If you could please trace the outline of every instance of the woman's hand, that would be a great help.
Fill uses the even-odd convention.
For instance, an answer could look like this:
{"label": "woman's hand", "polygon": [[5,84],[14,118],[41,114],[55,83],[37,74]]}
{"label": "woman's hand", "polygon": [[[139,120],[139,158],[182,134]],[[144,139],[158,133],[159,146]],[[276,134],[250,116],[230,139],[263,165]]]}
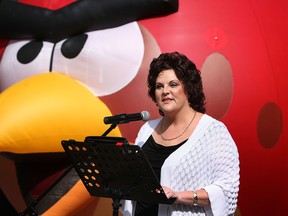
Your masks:
{"label": "woman's hand", "polygon": [[199,205],[203,206],[206,205],[210,205],[209,197],[207,193],[204,189],[197,190],[197,200],[195,200],[195,196],[193,191],[186,191],[178,192],[174,191],[168,187],[164,186],[162,186],[163,189],[168,199],[175,199],[176,204],[177,203],[181,203],[189,205]]}
{"label": "woman's hand", "polygon": [[166,195],[168,199],[173,198],[175,198],[177,201],[178,194],[176,192],[169,188],[165,186],[162,186],[163,190],[164,190],[165,194]]}

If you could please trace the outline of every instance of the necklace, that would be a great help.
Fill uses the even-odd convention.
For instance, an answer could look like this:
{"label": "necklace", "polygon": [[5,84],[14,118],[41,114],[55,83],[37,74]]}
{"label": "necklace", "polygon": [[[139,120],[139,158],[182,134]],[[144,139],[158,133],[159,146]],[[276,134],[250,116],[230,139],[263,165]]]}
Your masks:
{"label": "necklace", "polygon": [[160,129],[161,131],[160,137],[161,135],[162,140],[167,141],[171,141],[176,139],[182,136],[188,129],[192,123],[196,115],[196,111],[195,110],[194,115],[192,119],[184,131],[179,135],[175,137],[171,138],[164,138],[162,134],[163,134],[163,128],[162,130],[163,125],[163,121],[161,121]]}

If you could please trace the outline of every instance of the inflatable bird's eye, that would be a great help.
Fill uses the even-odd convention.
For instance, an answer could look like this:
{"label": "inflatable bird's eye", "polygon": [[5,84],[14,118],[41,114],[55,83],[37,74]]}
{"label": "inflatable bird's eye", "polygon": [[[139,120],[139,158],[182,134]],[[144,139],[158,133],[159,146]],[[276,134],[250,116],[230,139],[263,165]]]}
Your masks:
{"label": "inflatable bird's eye", "polygon": [[91,90],[97,96],[102,96],[112,94],[126,86],[136,76],[141,64],[144,53],[144,45],[142,36],[138,23],[134,22],[122,26],[108,29],[91,32],[70,37],[54,44],[49,42],[30,40],[11,41],[4,52],[0,66],[0,90],[2,91],[23,79],[42,73],[52,72],[55,71],[69,76],[77,80]]}
{"label": "inflatable bird's eye", "polygon": [[[114,28],[85,33],[87,37],[85,44],[81,42],[86,38],[83,36],[78,38],[74,38],[74,41],[67,39],[56,44],[54,56],[55,60],[53,64],[53,70],[66,74],[82,83],[88,88],[97,96],[103,96],[115,93],[130,83],[137,74],[142,62],[144,54],[144,44],[141,32],[138,24],[135,22],[133,23]],[[84,44],[81,51],[77,56],[75,55],[68,58],[69,48],[74,49],[76,44]],[[78,50],[75,51],[71,50],[70,53],[78,54]]]}
{"label": "inflatable bird's eye", "polygon": [[48,72],[49,66],[50,58],[47,57],[51,55],[53,48],[53,44],[49,42],[45,42],[26,40],[11,40],[8,44],[3,54],[0,64],[0,91],[3,91],[7,88],[16,83],[24,79],[38,74]]}

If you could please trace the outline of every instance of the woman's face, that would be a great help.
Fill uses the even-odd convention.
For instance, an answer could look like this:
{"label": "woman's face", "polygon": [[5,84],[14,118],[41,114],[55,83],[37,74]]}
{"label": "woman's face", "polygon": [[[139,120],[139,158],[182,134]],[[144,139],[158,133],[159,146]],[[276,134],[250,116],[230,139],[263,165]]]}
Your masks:
{"label": "woman's face", "polygon": [[184,87],[183,85],[177,77],[174,71],[175,70],[169,69],[171,70],[165,70],[159,73],[159,74],[156,80],[155,96],[157,105],[165,114],[178,112],[179,111],[184,107],[189,107],[189,105],[187,97],[185,93]]}

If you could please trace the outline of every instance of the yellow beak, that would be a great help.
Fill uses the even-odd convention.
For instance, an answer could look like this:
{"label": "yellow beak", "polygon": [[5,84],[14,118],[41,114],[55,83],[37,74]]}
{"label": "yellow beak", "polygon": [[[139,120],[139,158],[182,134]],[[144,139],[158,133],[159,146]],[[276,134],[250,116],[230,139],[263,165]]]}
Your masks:
{"label": "yellow beak", "polygon": [[[86,136],[100,136],[110,127],[103,124],[103,117],[112,115],[110,111],[104,103],[99,98],[95,96],[85,87],[75,80],[71,78],[61,74],[53,72],[37,75],[24,80],[10,87],[0,94],[0,152],[24,153],[63,152],[61,141],[63,140],[72,139],[80,141],[84,140]],[[112,130],[109,136],[121,136],[118,126],[116,129]]]}

